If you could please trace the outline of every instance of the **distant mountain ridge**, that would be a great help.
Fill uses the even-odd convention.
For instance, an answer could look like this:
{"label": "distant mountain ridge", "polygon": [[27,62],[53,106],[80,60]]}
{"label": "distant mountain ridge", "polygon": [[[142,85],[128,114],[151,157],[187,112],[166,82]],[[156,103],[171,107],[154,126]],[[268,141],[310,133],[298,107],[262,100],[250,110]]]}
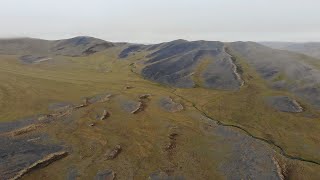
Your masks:
{"label": "distant mountain ridge", "polygon": [[103,40],[91,37],[84,36],[74,37],[74,38],[59,40],[47,40],[28,38],[4,39],[0,39],[0,54],[9,54],[32,55],[55,55],[76,56],[82,56],[91,54],[96,52],[101,51],[114,46],[114,44]]}
{"label": "distant mountain ridge", "polygon": [[276,49],[285,50],[301,53],[312,57],[319,58],[320,60],[320,42],[312,42],[302,43],[284,42],[260,42],[260,44]]}

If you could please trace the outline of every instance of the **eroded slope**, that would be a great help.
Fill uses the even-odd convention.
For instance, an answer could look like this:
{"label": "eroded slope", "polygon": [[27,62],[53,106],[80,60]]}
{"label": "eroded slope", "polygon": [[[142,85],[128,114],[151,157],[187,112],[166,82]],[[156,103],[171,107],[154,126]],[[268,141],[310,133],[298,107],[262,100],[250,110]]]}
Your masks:
{"label": "eroded slope", "polygon": [[238,57],[249,63],[263,78],[267,80],[272,87],[277,89],[288,90],[312,103],[313,105],[320,106],[320,90],[318,86],[320,82],[320,71],[315,67],[307,63],[314,61],[313,59],[293,53],[272,49],[253,42],[235,42],[228,45]]}
{"label": "eroded slope", "polygon": [[[189,88],[199,86],[210,88],[229,90],[238,90],[243,83],[239,74],[238,74],[236,66],[230,56],[225,50],[224,44],[220,42],[196,41],[192,42],[181,40],[175,41],[163,44],[151,46],[150,48],[155,50],[151,54],[147,55],[147,59],[141,73],[146,78],[161,83],[177,87]],[[206,66],[202,68],[196,68],[205,61]],[[194,80],[194,74],[198,74],[198,82]]]}

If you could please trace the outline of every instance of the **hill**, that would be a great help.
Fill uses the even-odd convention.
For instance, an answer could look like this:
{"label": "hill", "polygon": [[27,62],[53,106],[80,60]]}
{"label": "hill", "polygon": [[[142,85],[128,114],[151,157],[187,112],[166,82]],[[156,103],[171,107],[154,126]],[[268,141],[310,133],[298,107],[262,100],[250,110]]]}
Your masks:
{"label": "hill", "polygon": [[266,81],[271,88],[282,90],[287,90],[304,99],[315,106],[320,107],[320,91],[317,85],[320,80],[320,72],[316,65],[318,62],[313,58],[289,52],[272,49],[253,42],[237,42],[229,43],[202,41],[195,41],[191,42],[183,40],[177,40],[171,42],[147,46],[140,46],[134,45],[124,49],[122,53],[128,51],[132,52],[136,51],[140,52],[142,51],[146,54],[144,59],[136,64],[140,69],[139,73],[145,78],[154,81],[171,86],[183,88],[205,87],[205,88],[225,90],[239,90],[245,82],[242,79],[243,68],[241,62],[247,64]]}
{"label": "hill", "polygon": [[318,65],[316,59],[303,55],[286,51],[272,49],[253,42],[240,42],[226,43],[214,41],[193,41],[179,40],[152,45],[121,43],[114,43],[87,37],[78,37],[65,40],[51,41],[32,39],[0,40],[0,177],[6,179],[95,179],[205,179],[316,179],[320,178],[319,132],[320,128],[318,102]]}
{"label": "hill", "polygon": [[0,39],[0,53],[9,55],[10,54],[15,55],[19,54],[20,55],[37,55],[46,56],[54,55],[77,56],[82,56],[91,54],[96,52],[101,51],[114,46],[114,44],[103,40],[90,37],[84,37],[80,36],[69,39],[51,41],[38,39],[28,38],[6,39]]}

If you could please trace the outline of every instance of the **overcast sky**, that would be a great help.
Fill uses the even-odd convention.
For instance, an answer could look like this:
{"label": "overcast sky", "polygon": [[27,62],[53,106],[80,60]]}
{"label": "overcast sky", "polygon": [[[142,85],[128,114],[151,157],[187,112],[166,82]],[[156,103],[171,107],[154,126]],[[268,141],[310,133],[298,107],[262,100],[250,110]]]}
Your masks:
{"label": "overcast sky", "polygon": [[59,39],[82,35],[92,36],[111,41],[124,41],[146,43],[150,43],[180,39],[197,40],[201,39],[208,40],[233,41],[240,40],[263,41],[320,41],[320,0],[0,0],[0,37],[31,37],[49,39]]}

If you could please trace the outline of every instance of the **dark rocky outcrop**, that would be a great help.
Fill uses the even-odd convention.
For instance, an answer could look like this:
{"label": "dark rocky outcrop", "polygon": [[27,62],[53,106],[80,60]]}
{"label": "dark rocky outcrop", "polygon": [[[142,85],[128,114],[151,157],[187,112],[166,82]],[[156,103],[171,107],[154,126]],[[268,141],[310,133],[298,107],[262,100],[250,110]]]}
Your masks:
{"label": "dark rocky outcrop", "polygon": [[143,94],[139,96],[139,99],[142,100],[147,99],[151,97],[151,94]]}
{"label": "dark rocky outcrop", "polygon": [[269,97],[266,99],[268,104],[274,108],[279,111],[285,112],[289,112],[298,113],[303,111],[303,109],[297,101],[286,96],[275,96],[273,97]]}
{"label": "dark rocky outcrop", "polygon": [[84,102],[80,104],[75,106],[74,109],[78,109],[86,107],[90,104],[89,99],[90,98],[84,98],[83,101]]}
{"label": "dark rocky outcrop", "polygon": [[165,97],[161,99],[160,102],[159,101],[161,107],[165,110],[169,112],[178,112],[183,110],[184,109],[182,105],[173,101],[172,98],[168,97]]}
{"label": "dark rocky outcrop", "polygon": [[130,112],[133,114],[135,114],[141,111],[143,111],[144,107],[143,103],[142,102],[138,102],[137,106],[135,106],[137,107]]}
{"label": "dark rocky outcrop", "polygon": [[12,136],[17,136],[22,135],[29,132],[33,131],[43,126],[40,124],[32,124],[30,125],[19,129],[13,130],[15,131],[10,132]]}
{"label": "dark rocky outcrop", "polygon": [[40,168],[49,164],[56,160],[60,159],[66,155],[66,153],[63,146],[56,144],[49,143],[51,142],[47,135],[43,134],[38,134],[34,135],[29,135],[20,137],[0,136],[0,170],[1,178],[6,179],[17,179],[29,172],[37,168]]}
{"label": "dark rocky outcrop", "polygon": [[88,103],[92,104],[95,103],[103,103],[109,101],[112,95],[113,94],[106,93],[108,94],[102,94],[96,95],[92,97],[88,98]]}
{"label": "dark rocky outcrop", "polygon": [[54,162],[67,156],[69,152],[63,151],[60,152],[56,152],[48,155],[43,158],[44,159],[39,160],[32,164],[28,167],[22,170],[16,175],[12,178],[9,180],[15,180],[19,179],[26,174],[36,169],[45,167],[46,166]]}
{"label": "dark rocky outcrop", "polygon": [[132,114],[135,114],[143,110],[144,107],[143,102],[139,101],[135,101],[126,99],[122,99],[120,103],[121,107],[126,111]]}

